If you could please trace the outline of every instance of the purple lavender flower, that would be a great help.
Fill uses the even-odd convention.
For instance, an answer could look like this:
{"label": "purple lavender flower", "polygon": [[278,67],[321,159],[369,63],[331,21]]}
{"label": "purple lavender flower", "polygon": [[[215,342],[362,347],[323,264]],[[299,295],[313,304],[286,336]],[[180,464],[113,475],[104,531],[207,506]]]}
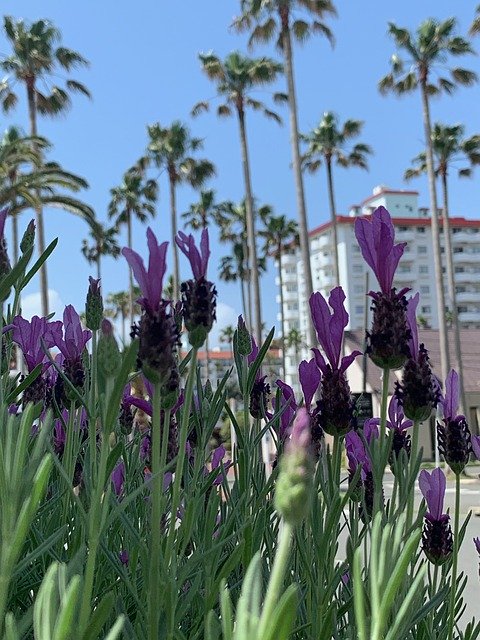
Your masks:
{"label": "purple lavender flower", "polygon": [[208,260],[210,255],[208,230],[204,229],[201,236],[200,251],[196,247],[193,236],[179,232],[175,240],[182,253],[188,258],[192,269],[193,279],[183,282],[181,286],[184,323],[189,335],[190,344],[196,348],[202,346],[216,319],[216,290],[214,284],[206,279]]}
{"label": "purple lavender flower", "polygon": [[410,298],[407,304],[407,323],[410,330],[409,349],[410,355],[403,368],[401,383],[397,382],[395,393],[403,407],[407,417],[420,422],[428,419],[440,398],[440,389],[436,379],[432,372],[429,361],[428,352],[422,343],[419,346],[418,329],[416,318],[416,311],[419,300],[419,293]]}
{"label": "purple lavender flower", "polygon": [[229,459],[225,460],[226,451],[222,444],[214,450],[212,454],[211,461],[211,471],[218,470],[218,472],[213,482],[213,486],[217,486],[223,483],[224,480],[226,480],[228,471],[232,465],[232,461]]}
{"label": "purple lavender flower", "polygon": [[133,272],[135,278],[140,288],[143,297],[138,299],[138,303],[147,311],[152,315],[158,312],[161,306],[162,299],[163,281],[166,271],[166,255],[168,246],[168,242],[158,244],[156,237],[151,228],[147,228],[147,242],[149,253],[149,258],[148,269],[146,269],[142,258],[138,253],[126,247],[122,249],[122,253],[126,259]]}
{"label": "purple lavender flower", "polygon": [[124,549],[118,554],[121,564],[128,566],[129,562],[129,556],[128,551]]}
{"label": "purple lavender flower", "polygon": [[123,461],[120,461],[115,467],[112,472],[111,477],[114,492],[118,499],[122,495],[124,487],[125,477],[125,466]]}
{"label": "purple lavender flower", "polygon": [[321,448],[324,435],[323,429],[320,424],[319,417],[321,415],[312,408],[312,401],[319,387],[321,379],[321,374],[314,358],[309,361],[303,361],[299,364],[298,371],[299,379],[302,389],[306,408],[309,414],[310,418],[312,445],[316,459],[320,457]]}
{"label": "purple lavender flower", "polygon": [[437,422],[437,427],[439,448],[440,452],[444,457],[447,463],[455,474],[460,474],[468,463],[469,457],[472,452],[471,435],[465,416],[461,415],[457,415],[459,404],[459,380],[457,372],[452,369],[448,375],[445,384],[445,397],[440,401],[443,411],[443,418],[442,422]]}
{"label": "purple lavender flower", "polygon": [[[362,438],[357,431],[350,431],[345,438],[345,444],[348,463],[349,479],[349,485],[354,481],[354,477],[359,467],[361,468],[359,481],[352,495],[353,500],[361,501],[360,515],[363,521],[367,521],[372,517],[374,505],[375,487],[371,458],[367,445],[379,436],[378,423],[375,419],[364,422],[364,437]],[[382,490],[382,501],[383,499],[383,488]]]}
{"label": "purple lavender flower", "polygon": [[279,406],[274,406],[275,411],[279,410],[286,406],[286,407],[280,417],[280,428],[279,437],[282,442],[289,434],[291,425],[292,425],[297,409],[297,404],[292,387],[286,383],[279,379],[277,379],[275,383],[281,391]]}
{"label": "purple lavender flower", "polygon": [[391,466],[394,467],[394,460],[398,458],[403,449],[409,459],[411,448],[411,436],[405,432],[413,426],[413,421],[409,419],[405,419],[403,408],[396,395],[393,395],[390,401],[388,412],[388,419],[386,425],[389,429],[393,431],[393,436],[392,449],[389,460]]}
{"label": "purple lavender flower", "polygon": [[371,219],[365,218],[358,218],[355,222],[355,234],[364,259],[374,272],[379,283],[381,291],[376,293],[370,291],[369,295],[373,298],[373,322],[371,331],[367,333],[367,352],[375,364],[380,367],[390,369],[397,369],[401,367],[409,355],[408,342],[410,335],[406,320],[406,308],[407,304],[405,294],[409,289],[402,289],[398,294],[393,286],[394,274],[407,243],[394,244],[394,229],[389,212],[383,207],[379,207],[373,213]]}
{"label": "purple lavender flower", "polygon": [[341,358],[342,345],[344,330],[348,323],[349,317],[344,307],[345,295],[341,287],[336,287],[331,291],[328,303],[319,292],[312,294],[309,301],[313,323],[315,327],[319,342],[324,351],[326,357],[316,348],[312,348],[316,364],[321,371],[320,390],[320,399],[312,416],[313,421],[327,433],[331,435],[343,435],[353,427],[355,422],[354,413],[355,404],[352,398],[345,371],[361,352],[355,351]]}
{"label": "purple lavender flower", "polygon": [[428,510],[425,516],[424,527],[422,538],[423,549],[428,559],[434,564],[440,565],[447,561],[451,555],[453,548],[452,532],[449,522],[449,515],[443,513],[443,508],[446,485],[446,479],[444,473],[440,468],[436,468],[430,473],[425,470],[421,471],[419,477],[419,487],[426,501]]}
{"label": "purple lavender flower", "polygon": [[44,371],[49,365],[49,361],[45,352],[45,348],[49,349],[55,346],[62,336],[62,321],[49,322],[46,318],[35,316],[29,321],[18,314],[7,328],[13,329],[12,334],[12,339],[20,348],[24,356],[29,374],[39,364],[44,364]]}
{"label": "purple lavender flower", "polygon": [[81,324],[80,319],[78,314],[72,305],[68,305],[64,310],[63,319],[63,334],[55,335],[55,345],[59,348],[61,353],[64,357],[63,367],[65,374],[76,388],[82,388],[84,383],[85,374],[82,360],[82,356],[87,343],[91,339],[92,333],[88,330],[83,330]]}
{"label": "purple lavender flower", "polygon": [[166,385],[173,377],[178,381],[176,354],[179,343],[179,330],[172,311],[170,302],[162,299],[163,280],[166,270],[166,254],[168,243],[159,244],[151,228],[147,230],[147,241],[149,252],[148,271],[145,267],[143,260],[137,252],[127,248],[121,250],[131,268],[143,295],[138,301],[144,311],[138,325],[132,327],[132,337],[139,336],[138,366],[142,369],[144,374],[151,382]]}

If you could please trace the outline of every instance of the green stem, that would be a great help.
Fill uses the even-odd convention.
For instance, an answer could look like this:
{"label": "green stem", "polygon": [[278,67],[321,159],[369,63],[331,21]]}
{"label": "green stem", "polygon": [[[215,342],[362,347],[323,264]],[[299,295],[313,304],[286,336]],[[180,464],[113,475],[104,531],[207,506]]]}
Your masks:
{"label": "green stem", "polygon": [[[418,449],[419,433],[421,422],[415,420],[413,424],[412,445],[411,447],[409,468],[411,476],[412,470],[416,463]],[[415,493],[415,480],[408,497],[406,521],[406,532],[408,532],[412,524]]]}
{"label": "green stem", "polygon": [[333,468],[334,490],[338,492],[340,484],[341,464],[342,436],[335,435],[333,438],[333,445],[332,460]]}
{"label": "green stem", "polygon": [[291,524],[283,522],[283,526],[279,533],[279,539],[272,570],[259,623],[257,638],[264,637],[268,628],[271,623],[272,615],[280,596],[283,585],[285,573],[288,565],[293,528]]}
{"label": "green stem", "polygon": [[89,435],[90,447],[91,477],[91,483],[95,477],[97,461],[97,435],[96,431],[97,427],[96,413],[97,373],[97,331],[92,331],[92,349],[91,372],[90,405]]}
{"label": "green stem", "polygon": [[4,388],[3,381],[1,380],[2,376],[1,372],[2,372],[3,347],[4,343],[3,332],[3,321],[4,303],[3,299],[0,303],[0,408],[4,409],[3,408],[3,404]]}
{"label": "green stem", "polygon": [[190,416],[190,410],[192,402],[194,383],[196,376],[196,369],[198,348],[193,348],[185,394],[185,399],[182,409],[182,413],[179,437],[179,446],[172,492],[172,497],[171,516],[166,550],[165,561],[168,567],[170,561],[174,543],[176,520],[176,516],[180,500],[180,493],[185,455],[185,450],[188,433]]}
{"label": "green stem", "polygon": [[154,387],[151,432],[152,436],[151,443],[152,475],[152,509],[150,555],[151,559],[149,579],[149,590],[148,594],[149,604],[149,639],[158,640],[158,627],[160,607],[159,597],[160,593],[158,577],[160,566],[161,524],[161,519],[163,488],[163,476],[161,464],[162,451],[161,442],[161,385],[157,383]]}
{"label": "green stem", "polygon": [[455,511],[454,524],[454,536],[453,561],[451,579],[451,594],[450,609],[448,629],[448,640],[452,640],[454,627],[455,615],[456,586],[458,563],[459,541],[459,529],[460,495],[460,474],[456,473]]}
{"label": "green stem", "polygon": [[85,574],[82,602],[80,613],[80,629],[82,632],[86,629],[91,613],[91,603],[95,573],[96,559],[97,552],[99,545],[104,520],[101,516],[102,508],[108,508],[108,496],[103,494],[107,479],[105,478],[109,448],[109,441],[107,433],[102,433],[102,441],[100,455],[100,463],[92,505],[89,514],[88,537],[88,553]]}
{"label": "green stem", "polygon": [[382,379],[382,395],[380,413],[379,442],[378,449],[379,453],[374,476],[375,491],[374,500],[374,513],[380,511],[382,502],[383,480],[385,469],[385,465],[386,461],[384,449],[385,444],[386,428],[388,404],[389,382],[389,369],[384,367]]}
{"label": "green stem", "polygon": [[383,447],[385,438],[386,422],[388,406],[389,378],[389,368],[383,369],[382,382],[382,397],[381,401],[380,424],[380,430],[379,434],[380,448],[381,453],[383,454]]}

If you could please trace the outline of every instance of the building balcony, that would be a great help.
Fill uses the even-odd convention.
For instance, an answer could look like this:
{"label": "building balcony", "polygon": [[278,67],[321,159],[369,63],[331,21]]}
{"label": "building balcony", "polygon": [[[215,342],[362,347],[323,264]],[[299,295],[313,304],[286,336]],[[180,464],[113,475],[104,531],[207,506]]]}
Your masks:
{"label": "building balcony", "polygon": [[409,229],[406,231],[399,231],[397,227],[395,230],[395,238],[396,242],[411,242],[415,240],[415,233],[414,229]]}
{"label": "building balcony", "polygon": [[454,273],[454,279],[456,283],[466,283],[477,284],[478,282],[478,274],[466,272],[462,272],[458,273]]}
{"label": "building balcony", "polygon": [[453,245],[467,243],[471,244],[472,243],[480,243],[480,233],[475,233],[459,232],[461,233],[451,234],[452,240]]}
{"label": "building balcony", "polygon": [[453,263],[456,264],[467,263],[471,264],[472,263],[480,263],[480,253],[459,252],[461,253],[454,253],[453,258]]}
{"label": "building balcony", "polygon": [[328,233],[328,235],[324,235],[320,236],[317,240],[317,247],[320,248],[324,248],[331,245],[331,237]]}
{"label": "building balcony", "polygon": [[396,271],[394,279],[394,283],[401,283],[404,287],[406,283],[411,282],[413,278],[414,280],[415,275],[412,271],[404,272]]}
{"label": "building balcony", "polygon": [[463,323],[474,322],[480,322],[480,311],[469,311],[465,312],[462,312],[458,314],[459,321]]}
{"label": "building balcony", "polygon": [[464,292],[457,292],[456,297],[457,302],[480,302],[480,292],[470,291],[466,291]]}

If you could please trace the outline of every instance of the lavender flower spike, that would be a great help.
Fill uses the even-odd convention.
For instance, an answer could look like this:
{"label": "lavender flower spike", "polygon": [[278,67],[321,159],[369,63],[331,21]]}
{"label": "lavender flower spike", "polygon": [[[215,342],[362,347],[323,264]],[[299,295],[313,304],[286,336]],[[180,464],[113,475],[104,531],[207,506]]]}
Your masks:
{"label": "lavender flower spike", "polygon": [[13,319],[12,324],[8,327],[13,329],[12,339],[22,350],[29,373],[39,364],[43,363],[47,369],[48,360],[45,351],[44,346],[49,349],[55,346],[62,334],[62,321],[48,322],[46,318],[35,316],[29,321],[18,315]]}
{"label": "lavender flower spike", "polygon": [[355,223],[355,234],[364,259],[374,272],[383,293],[389,295],[392,287],[395,271],[402,256],[407,243],[394,244],[394,229],[389,212],[381,205],[374,211],[370,221],[366,218],[356,218]]}
{"label": "lavender flower spike", "polygon": [[473,453],[477,459],[478,460],[480,460],[480,436],[476,435],[472,435],[471,438],[471,444]]}
{"label": "lavender flower spike", "polygon": [[140,288],[143,297],[138,300],[142,307],[153,314],[158,310],[162,298],[163,280],[166,270],[166,255],[168,242],[158,243],[157,239],[151,228],[147,228],[147,241],[149,252],[149,258],[148,269],[146,269],[142,258],[138,253],[126,247],[122,249],[122,253],[126,259],[133,272],[135,278]]}
{"label": "lavender flower spike", "polygon": [[440,401],[443,411],[443,420],[437,423],[439,450],[452,470],[456,474],[460,474],[468,462],[470,454],[472,451],[471,434],[465,416],[457,414],[459,406],[459,380],[457,372],[452,369],[448,375],[445,382],[445,397]]}
{"label": "lavender flower spike", "polygon": [[446,484],[446,479],[444,473],[440,468],[436,468],[432,473],[422,470],[419,476],[419,483],[420,489],[427,503],[428,510],[425,516],[424,526],[422,538],[423,549],[427,557],[433,564],[440,565],[447,561],[451,555],[453,548],[452,532],[449,522],[449,515],[443,513],[443,509]]}

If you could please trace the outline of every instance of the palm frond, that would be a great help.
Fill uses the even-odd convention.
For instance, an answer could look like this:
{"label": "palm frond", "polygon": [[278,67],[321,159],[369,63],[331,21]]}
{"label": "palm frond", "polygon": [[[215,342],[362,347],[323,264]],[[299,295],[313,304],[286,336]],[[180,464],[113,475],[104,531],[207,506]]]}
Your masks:
{"label": "palm frond", "polygon": [[273,95],[273,101],[278,104],[283,104],[288,102],[289,97],[287,93],[277,92],[276,91]]}
{"label": "palm frond", "polygon": [[273,120],[279,124],[279,125],[283,125],[283,121],[281,117],[275,112],[265,107],[263,109],[263,114],[268,118]]}
{"label": "palm frond", "polygon": [[335,45],[335,37],[332,31],[328,26],[323,23],[319,21],[314,21],[311,25],[311,32],[319,34],[325,37],[333,48]]}
{"label": "palm frond", "polygon": [[478,81],[478,77],[476,73],[472,71],[461,68],[455,68],[450,71],[452,77],[456,83],[462,86],[471,86]]}
{"label": "palm frond", "polygon": [[232,112],[232,111],[229,105],[225,104],[222,104],[217,107],[217,115],[221,117],[227,117],[231,116]]}
{"label": "palm frond", "polygon": [[206,101],[201,101],[197,103],[194,106],[191,110],[190,114],[192,117],[196,117],[200,114],[209,110],[209,103]]}
{"label": "palm frond", "polygon": [[310,25],[306,21],[298,19],[300,20],[296,20],[292,23],[291,30],[294,37],[299,43],[303,43],[310,37],[311,33]]}
{"label": "palm frond", "polygon": [[75,92],[80,93],[89,98],[91,98],[92,97],[90,92],[84,84],[74,80],[70,79],[66,80],[66,85],[68,89]]}
{"label": "palm frond", "polygon": [[248,45],[251,49],[255,44],[260,43],[262,44],[270,42],[274,36],[277,29],[277,24],[274,18],[270,17],[267,21],[262,24],[257,24],[253,30],[248,41]]}

